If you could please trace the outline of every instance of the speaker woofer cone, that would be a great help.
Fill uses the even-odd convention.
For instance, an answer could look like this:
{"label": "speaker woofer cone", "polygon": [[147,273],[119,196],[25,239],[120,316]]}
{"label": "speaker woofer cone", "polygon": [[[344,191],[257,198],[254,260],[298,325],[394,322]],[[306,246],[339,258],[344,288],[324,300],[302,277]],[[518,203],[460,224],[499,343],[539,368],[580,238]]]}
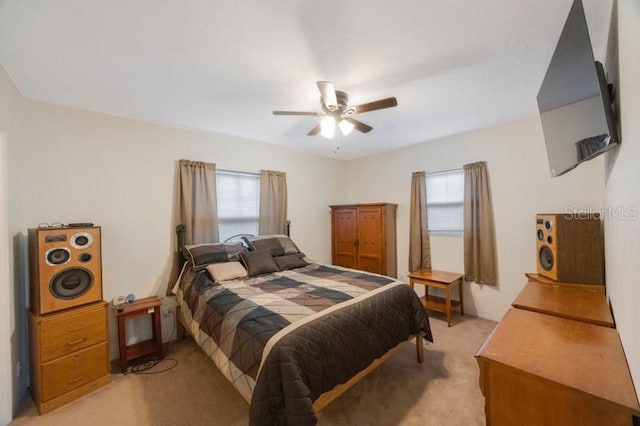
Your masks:
{"label": "speaker woofer cone", "polygon": [[547,246],[542,246],[539,251],[539,262],[541,266],[545,271],[549,271],[553,268],[554,264],[554,258],[553,251]]}
{"label": "speaker woofer cone", "polygon": [[52,266],[55,265],[60,265],[64,264],[68,262],[70,258],[70,251],[66,248],[54,248],[46,251],[46,263]]}
{"label": "speaker woofer cone", "polygon": [[89,270],[82,268],[70,268],[56,274],[51,280],[49,288],[52,295],[57,298],[67,300],[74,299],[83,295],[92,287],[94,280],[93,275]]}

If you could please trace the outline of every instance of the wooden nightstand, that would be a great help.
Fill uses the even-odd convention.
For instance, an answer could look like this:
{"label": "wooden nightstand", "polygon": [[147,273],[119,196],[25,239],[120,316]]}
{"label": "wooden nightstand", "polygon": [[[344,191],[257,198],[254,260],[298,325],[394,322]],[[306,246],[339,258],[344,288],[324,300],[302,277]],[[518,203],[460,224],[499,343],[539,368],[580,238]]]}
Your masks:
{"label": "wooden nightstand", "polygon": [[[410,285],[413,290],[415,284],[425,285],[425,296],[421,299],[425,308],[445,313],[447,317],[448,326],[451,327],[451,306],[459,306],[461,315],[464,315],[463,304],[463,288],[464,274],[433,270],[421,270],[408,274]],[[445,293],[445,299],[429,294],[429,287],[434,287],[444,289]],[[459,286],[459,300],[451,300],[451,287]]]}
{"label": "wooden nightstand", "polygon": [[[120,357],[122,372],[126,372],[128,367],[128,362],[134,359],[147,355],[155,353],[159,359],[163,357],[162,333],[161,328],[161,300],[157,297],[153,296],[144,298],[125,304],[122,310],[117,311],[119,342]],[[126,341],[126,334],[125,323],[127,319],[138,317],[143,315],[151,315],[153,332],[153,336],[150,340],[143,341],[127,346]]]}

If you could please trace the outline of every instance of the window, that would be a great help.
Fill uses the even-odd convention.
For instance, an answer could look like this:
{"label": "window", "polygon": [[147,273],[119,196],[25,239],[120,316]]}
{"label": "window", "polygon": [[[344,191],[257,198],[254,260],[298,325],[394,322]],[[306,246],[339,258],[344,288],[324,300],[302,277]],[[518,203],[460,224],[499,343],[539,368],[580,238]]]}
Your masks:
{"label": "window", "polygon": [[220,241],[224,241],[233,235],[245,233],[258,235],[259,205],[260,174],[223,170],[217,170],[216,175],[217,192],[218,228]]}
{"label": "window", "polygon": [[430,235],[463,235],[463,207],[464,185],[464,176],[462,168],[448,171],[428,173],[426,180],[428,223],[429,231]]}

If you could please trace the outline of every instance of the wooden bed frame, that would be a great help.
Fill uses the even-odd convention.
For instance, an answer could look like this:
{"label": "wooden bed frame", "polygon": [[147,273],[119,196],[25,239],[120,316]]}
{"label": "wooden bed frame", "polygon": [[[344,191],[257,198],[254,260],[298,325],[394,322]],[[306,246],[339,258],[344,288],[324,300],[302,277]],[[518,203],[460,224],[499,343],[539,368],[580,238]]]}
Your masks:
{"label": "wooden bed frame", "polygon": [[[356,384],[390,358],[405,342],[402,342],[392,348],[379,358],[375,359],[370,365],[352,377],[349,381],[337,385],[330,390],[321,394],[313,404],[313,409],[317,412],[326,406]],[[176,338],[177,342],[182,342],[189,328],[187,321],[183,317],[179,304],[176,307]],[[176,229],[178,248],[179,269],[181,270],[185,260],[182,251],[184,244],[184,225],[178,225]],[[423,333],[419,333],[410,337],[408,341],[415,338],[417,363],[423,363]],[[289,235],[289,221],[287,224],[287,235]]]}

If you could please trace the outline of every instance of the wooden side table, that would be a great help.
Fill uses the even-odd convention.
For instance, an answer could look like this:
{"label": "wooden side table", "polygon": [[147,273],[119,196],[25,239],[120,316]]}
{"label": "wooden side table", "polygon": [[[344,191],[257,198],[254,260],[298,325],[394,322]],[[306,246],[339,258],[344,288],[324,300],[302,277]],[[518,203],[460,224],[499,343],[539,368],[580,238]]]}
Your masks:
{"label": "wooden side table", "polygon": [[[461,316],[464,316],[463,301],[463,288],[464,274],[433,270],[419,270],[421,271],[412,272],[408,274],[410,285],[413,290],[415,284],[420,284],[425,286],[425,296],[421,299],[424,306],[428,309],[445,313],[447,317],[448,326],[451,327],[451,305],[460,307]],[[429,287],[434,287],[444,289],[445,294],[445,298],[429,295]],[[456,286],[459,288],[459,300],[451,300],[451,288]]]}
{"label": "wooden side table", "polygon": [[[120,357],[122,372],[126,372],[128,367],[128,362],[134,359],[151,354],[156,353],[159,359],[163,357],[162,333],[161,328],[161,300],[157,297],[153,296],[144,298],[125,304],[122,310],[117,311],[119,342]],[[127,319],[138,317],[144,315],[151,315],[153,332],[152,338],[148,340],[139,342],[132,345],[127,346],[126,341],[126,334],[125,323]]]}

